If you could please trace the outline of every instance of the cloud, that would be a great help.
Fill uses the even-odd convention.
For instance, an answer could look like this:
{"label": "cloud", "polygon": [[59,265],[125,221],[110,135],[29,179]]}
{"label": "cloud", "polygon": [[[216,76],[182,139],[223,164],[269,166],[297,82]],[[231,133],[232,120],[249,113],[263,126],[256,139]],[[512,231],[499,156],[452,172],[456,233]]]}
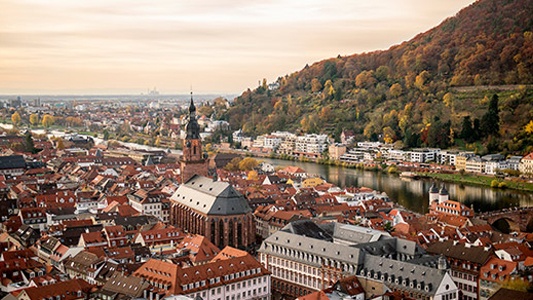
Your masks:
{"label": "cloud", "polygon": [[316,0],[266,0],[262,2],[234,0],[209,1],[205,0],[188,1],[160,0],[155,1],[103,0],[89,0],[71,1],[4,0],[0,14],[0,89],[5,92],[61,90],[89,90],[111,85],[109,79],[114,79],[112,85],[133,93],[148,86],[156,86],[164,93],[186,92],[191,82],[195,81],[200,92],[226,92],[239,93],[265,76],[269,81],[302,68],[305,64],[335,56],[388,48],[436,25],[473,0],[452,1],[436,0],[431,2],[416,0],[353,1],[349,0],[320,1]]}

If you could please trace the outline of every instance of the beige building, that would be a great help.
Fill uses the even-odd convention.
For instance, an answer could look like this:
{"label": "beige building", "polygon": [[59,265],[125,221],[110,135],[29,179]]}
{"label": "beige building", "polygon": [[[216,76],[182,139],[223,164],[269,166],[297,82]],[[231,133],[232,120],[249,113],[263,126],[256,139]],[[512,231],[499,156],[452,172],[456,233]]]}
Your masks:
{"label": "beige building", "polygon": [[519,166],[519,170],[522,174],[526,176],[531,177],[533,176],[533,152],[523,157],[520,161]]}
{"label": "beige building", "polygon": [[335,160],[339,160],[342,155],[346,153],[347,150],[346,145],[342,144],[333,144],[329,146],[329,154],[330,158]]}

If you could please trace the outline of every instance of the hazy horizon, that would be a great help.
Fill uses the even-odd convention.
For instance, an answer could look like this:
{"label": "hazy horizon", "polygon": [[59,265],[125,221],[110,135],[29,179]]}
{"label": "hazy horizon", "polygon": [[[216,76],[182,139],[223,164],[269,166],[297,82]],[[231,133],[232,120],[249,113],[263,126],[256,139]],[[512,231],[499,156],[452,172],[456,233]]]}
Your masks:
{"label": "hazy horizon", "polygon": [[368,2],[344,0],[327,1],[275,0],[257,3],[235,0],[213,1],[209,0],[189,1],[160,0],[154,1],[113,1],[93,0],[67,1],[3,0],[0,15],[0,95],[138,95],[154,88],[162,95],[188,94],[191,88],[197,94],[239,94],[248,88],[255,88],[263,77],[272,83],[279,77],[302,69],[305,65],[336,56],[388,49],[434,27],[474,1],[470,0],[449,1],[441,0],[430,1],[410,0]]}

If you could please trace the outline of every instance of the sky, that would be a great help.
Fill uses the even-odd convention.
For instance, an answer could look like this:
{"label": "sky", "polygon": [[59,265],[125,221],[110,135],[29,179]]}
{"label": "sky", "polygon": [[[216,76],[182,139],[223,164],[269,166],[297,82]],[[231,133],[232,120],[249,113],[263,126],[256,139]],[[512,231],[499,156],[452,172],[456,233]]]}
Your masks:
{"label": "sky", "polygon": [[239,0],[0,0],[0,94],[24,95],[53,94],[139,94],[155,88],[162,94],[186,94],[192,89],[195,93],[239,94],[248,88],[255,88],[262,79],[272,82],[281,76],[301,70],[304,66],[327,58],[387,49],[434,27],[475,1],[469,0],[267,0],[259,1]]}

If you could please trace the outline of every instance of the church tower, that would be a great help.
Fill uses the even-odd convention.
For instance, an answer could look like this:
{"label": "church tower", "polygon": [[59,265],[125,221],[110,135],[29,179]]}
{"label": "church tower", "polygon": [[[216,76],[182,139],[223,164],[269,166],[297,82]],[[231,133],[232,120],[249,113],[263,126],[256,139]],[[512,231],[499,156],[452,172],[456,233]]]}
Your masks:
{"label": "church tower", "polygon": [[200,135],[200,127],[196,118],[196,108],[194,104],[191,91],[191,99],[189,109],[188,123],[186,126],[186,137],[183,146],[183,153],[180,166],[182,183],[184,183],[195,175],[208,176],[208,165],[203,153]]}

